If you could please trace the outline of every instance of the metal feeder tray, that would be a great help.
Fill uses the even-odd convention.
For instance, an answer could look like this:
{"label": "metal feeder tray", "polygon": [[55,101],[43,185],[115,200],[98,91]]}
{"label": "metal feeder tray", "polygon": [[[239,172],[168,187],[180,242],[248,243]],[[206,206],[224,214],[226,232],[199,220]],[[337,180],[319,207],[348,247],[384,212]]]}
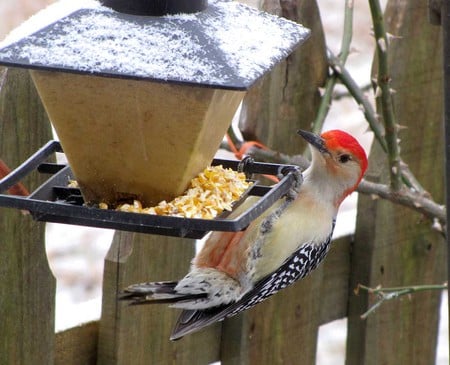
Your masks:
{"label": "metal feeder tray", "polygon": [[186,218],[180,217],[153,215],[118,211],[85,206],[83,198],[79,189],[67,187],[68,179],[75,179],[69,166],[45,162],[49,156],[56,152],[63,152],[59,141],[50,141],[22,164],[0,181],[0,193],[6,192],[10,188],[34,170],[52,175],[49,179],[27,197],[14,195],[0,194],[0,202],[0,206],[30,211],[34,220],[121,230],[145,233],[200,239],[210,231],[239,231],[244,229],[255,219],[259,216],[279,199],[286,195],[293,184],[299,171],[298,166],[254,162],[248,158],[241,161],[214,159],[211,165],[222,165],[226,168],[242,171],[248,176],[252,174],[260,174],[273,175],[282,178],[275,186],[263,186],[256,183],[252,185],[241,199],[233,205],[237,207],[247,196],[252,195],[262,197],[255,204],[233,219],[225,217],[231,213],[226,212],[214,219]]}

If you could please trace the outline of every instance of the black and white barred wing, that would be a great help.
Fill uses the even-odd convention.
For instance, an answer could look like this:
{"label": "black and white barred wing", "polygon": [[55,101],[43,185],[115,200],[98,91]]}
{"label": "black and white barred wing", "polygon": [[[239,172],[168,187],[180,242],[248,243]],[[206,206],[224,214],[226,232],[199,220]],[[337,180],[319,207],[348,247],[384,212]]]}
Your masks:
{"label": "black and white barred wing", "polygon": [[185,335],[196,331],[215,322],[228,318],[254,306],[287,286],[304,277],[318,266],[328,252],[330,246],[331,234],[327,241],[320,245],[312,244],[304,244],[295,252],[274,272],[261,280],[247,293],[238,301],[227,305],[204,310],[184,310],[181,314],[176,324],[171,337],[172,341],[178,339]]}

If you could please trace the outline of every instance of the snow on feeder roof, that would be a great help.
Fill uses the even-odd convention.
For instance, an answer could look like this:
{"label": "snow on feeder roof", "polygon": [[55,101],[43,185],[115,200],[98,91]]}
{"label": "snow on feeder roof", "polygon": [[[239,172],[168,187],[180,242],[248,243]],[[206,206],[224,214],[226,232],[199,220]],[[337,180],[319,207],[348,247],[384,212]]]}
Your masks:
{"label": "snow on feeder roof", "polygon": [[277,63],[290,54],[309,34],[309,30],[298,24],[282,18],[268,14],[234,1],[211,0],[205,10],[194,13],[157,16],[144,16],[121,13],[104,6],[78,10],[29,36],[0,49],[0,65],[90,74],[119,78],[145,79],[164,82],[192,84],[226,89],[245,90]]}

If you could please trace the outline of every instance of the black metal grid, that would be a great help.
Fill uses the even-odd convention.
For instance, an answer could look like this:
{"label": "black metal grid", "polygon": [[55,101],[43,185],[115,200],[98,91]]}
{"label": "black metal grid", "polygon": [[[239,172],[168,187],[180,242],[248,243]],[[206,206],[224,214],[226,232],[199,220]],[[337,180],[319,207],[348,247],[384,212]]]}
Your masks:
{"label": "black metal grid", "polygon": [[[124,212],[85,206],[83,198],[79,189],[67,187],[68,180],[75,178],[69,166],[45,163],[49,156],[56,152],[63,152],[58,141],[50,141],[21,165],[0,181],[0,193],[4,192],[34,170],[52,175],[49,179],[27,197],[12,195],[0,194],[0,206],[30,211],[34,219],[43,221],[106,228],[129,231],[200,239],[210,231],[239,231],[244,229],[256,218],[287,193],[298,177],[299,171],[297,166],[263,163],[259,163],[249,159],[241,161],[221,160],[217,159],[213,161],[213,165],[222,165],[226,168],[242,171],[248,175],[257,174],[274,175],[280,177],[280,182],[271,187],[253,184],[244,196],[252,195],[262,197],[256,203],[234,218],[228,218],[224,215],[214,219],[187,218]],[[239,205],[244,199],[234,205]]]}

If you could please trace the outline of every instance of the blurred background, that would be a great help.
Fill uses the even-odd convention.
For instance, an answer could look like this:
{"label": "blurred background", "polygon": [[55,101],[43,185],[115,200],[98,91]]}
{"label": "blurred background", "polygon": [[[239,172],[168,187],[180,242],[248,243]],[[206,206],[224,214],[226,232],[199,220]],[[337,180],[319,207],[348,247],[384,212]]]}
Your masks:
{"label": "blurred background", "polygon": [[[98,318],[100,314],[101,288],[104,257],[109,247],[114,231],[53,224],[47,224],[47,254],[52,271],[57,278],[56,331],[71,327],[79,323]],[[370,83],[370,70],[373,53],[373,39],[371,35],[371,21],[367,1],[354,1],[354,33],[351,53],[347,61],[348,68],[360,86]],[[329,129],[337,127],[348,130],[361,140],[368,152],[371,141],[371,133],[365,133],[367,128],[362,114],[352,99],[345,98],[334,104],[329,114],[325,128]],[[317,365],[335,365],[344,364],[346,329],[346,320],[339,320],[321,327],[318,350]],[[48,0],[0,0],[0,40],[30,16],[54,1]],[[326,35],[328,47],[336,54],[339,52],[343,26],[344,1],[318,0]],[[437,365],[448,364],[448,315],[447,293],[443,293]],[[357,197],[353,195],[344,205],[338,221],[338,234],[351,231],[354,227],[355,206]]]}

